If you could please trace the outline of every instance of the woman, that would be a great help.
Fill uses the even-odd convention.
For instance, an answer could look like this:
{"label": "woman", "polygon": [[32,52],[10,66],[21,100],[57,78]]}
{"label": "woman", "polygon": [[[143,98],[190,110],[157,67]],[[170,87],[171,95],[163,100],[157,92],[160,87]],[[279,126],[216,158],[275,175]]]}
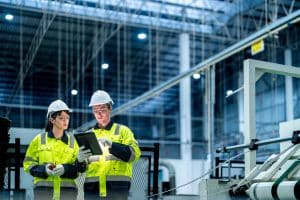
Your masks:
{"label": "woman", "polygon": [[56,100],[49,105],[47,115],[47,124],[44,133],[39,134],[33,139],[28,148],[25,156],[24,163],[23,162],[25,172],[30,173],[34,178],[34,199],[52,199],[56,200],[63,199],[76,199],[77,193],[76,185],[74,180],[78,175],[79,172],[84,172],[86,169],[86,164],[84,161],[91,153],[82,150],[82,148],[79,148],[73,136],[66,132],[69,124],[69,114],[71,111],[69,107],[61,100]]}

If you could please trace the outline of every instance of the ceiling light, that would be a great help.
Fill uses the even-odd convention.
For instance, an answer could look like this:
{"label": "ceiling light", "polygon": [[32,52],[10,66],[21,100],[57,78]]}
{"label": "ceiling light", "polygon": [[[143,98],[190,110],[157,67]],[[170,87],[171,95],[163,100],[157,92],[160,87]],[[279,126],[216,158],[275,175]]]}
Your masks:
{"label": "ceiling light", "polygon": [[76,89],[72,89],[71,94],[74,96],[78,94],[78,91]]}
{"label": "ceiling light", "polygon": [[194,75],[193,73],[193,78],[195,79],[199,79],[200,78],[200,74],[199,73],[195,73]]}
{"label": "ceiling light", "polygon": [[144,33],[140,33],[137,35],[138,39],[143,40],[147,38],[147,35]]}
{"label": "ceiling light", "polygon": [[101,66],[102,69],[108,69],[109,68],[109,64],[105,63],[104,62]]}
{"label": "ceiling light", "polygon": [[5,17],[5,19],[9,21],[13,20],[14,16],[11,14],[6,14]]}
{"label": "ceiling light", "polygon": [[231,90],[227,90],[226,93],[227,96],[229,96],[234,92]]}

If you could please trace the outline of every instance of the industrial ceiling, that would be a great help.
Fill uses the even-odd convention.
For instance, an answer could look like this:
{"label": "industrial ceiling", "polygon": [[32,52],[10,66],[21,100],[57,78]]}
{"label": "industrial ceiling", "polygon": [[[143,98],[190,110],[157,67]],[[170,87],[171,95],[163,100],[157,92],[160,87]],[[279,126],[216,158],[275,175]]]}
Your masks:
{"label": "industrial ceiling", "polygon": [[[109,92],[114,100],[116,108],[169,80],[180,73],[179,68],[179,34],[188,32],[190,39],[190,67],[194,66],[261,29],[270,23],[295,11],[300,9],[300,2],[293,0],[164,0],[88,0],[79,1],[67,0],[56,1],[34,0],[0,0],[0,71],[1,75],[0,84],[0,115],[10,118],[14,127],[40,128],[44,125],[46,110],[50,102],[58,98],[64,100],[74,111],[71,125],[74,129],[92,120],[93,116],[88,106],[90,96],[96,89],[103,89]],[[172,119],[179,111],[179,89],[177,85],[125,111],[122,115],[142,117],[161,117]],[[195,93],[204,88],[199,86],[201,79],[191,82]],[[145,127],[146,121],[140,120],[134,120],[135,126]],[[137,33],[146,33],[146,39],[137,38]],[[4,19],[7,14],[14,15],[12,20]],[[105,63],[109,64],[109,68],[105,69],[100,67]],[[73,89],[78,91],[77,95],[70,94]]]}

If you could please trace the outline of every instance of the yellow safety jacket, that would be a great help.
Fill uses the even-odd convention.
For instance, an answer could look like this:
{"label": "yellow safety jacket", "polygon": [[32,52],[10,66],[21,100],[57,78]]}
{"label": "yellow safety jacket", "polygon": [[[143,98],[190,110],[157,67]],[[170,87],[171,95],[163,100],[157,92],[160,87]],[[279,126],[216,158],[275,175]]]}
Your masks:
{"label": "yellow safety jacket", "polygon": [[87,172],[86,182],[99,182],[99,192],[100,196],[106,196],[106,181],[131,181],[133,164],[140,158],[141,152],[137,142],[132,131],[126,126],[115,123],[113,123],[109,129],[92,129],[98,139],[105,138],[117,143],[127,145],[131,148],[131,156],[127,163],[109,153],[108,149],[104,151],[98,162],[93,162],[88,165]]}
{"label": "yellow safety jacket", "polygon": [[[33,139],[28,148],[26,152],[25,158],[23,163],[24,171],[29,173],[31,168],[35,166],[50,163],[57,165],[60,164],[71,164],[75,163],[76,159],[79,149],[78,145],[75,141],[73,135],[67,134],[68,140],[68,144],[67,144],[60,140],[53,138],[48,137],[48,132],[39,134]],[[53,199],[60,199],[60,187],[77,187],[73,179],[50,176],[46,178],[34,177],[34,187],[40,186],[53,187]]]}

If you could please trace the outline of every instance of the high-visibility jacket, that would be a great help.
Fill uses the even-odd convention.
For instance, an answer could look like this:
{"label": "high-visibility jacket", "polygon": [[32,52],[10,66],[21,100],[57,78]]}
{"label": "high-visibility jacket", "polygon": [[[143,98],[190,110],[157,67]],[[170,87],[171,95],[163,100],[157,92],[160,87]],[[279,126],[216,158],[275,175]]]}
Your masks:
{"label": "high-visibility jacket", "polygon": [[[34,176],[34,187],[40,186],[53,187],[53,199],[59,199],[60,195],[60,187],[72,187],[76,188],[76,183],[75,185],[74,179],[77,175],[75,173],[75,177],[67,178],[71,173],[65,170],[74,170],[77,174],[77,168],[72,166],[76,160],[79,149],[78,145],[74,139],[74,135],[67,134],[65,131],[62,139],[57,139],[53,137],[47,136],[51,134],[45,133],[39,134],[33,139],[28,148],[26,152],[25,158],[23,164],[24,170]],[[61,177],[54,176],[56,177],[46,175],[45,166],[48,162],[56,165],[61,164],[64,166],[65,172]],[[50,132],[52,135],[53,136],[53,132]],[[32,172],[35,171],[35,173]]]}
{"label": "high-visibility jacket", "polygon": [[[141,152],[137,141],[134,136],[133,132],[126,126],[111,122],[103,129],[99,128],[93,128],[92,130],[98,139],[103,138],[108,139],[112,141],[112,147],[108,151],[104,151],[102,156],[100,156],[99,162],[93,162],[88,165],[87,173],[86,182],[95,182],[99,181],[99,188],[100,196],[106,196],[106,186],[104,185],[106,181],[131,181],[133,164],[135,162],[140,158]],[[128,150],[130,151],[122,151],[123,147]]]}

